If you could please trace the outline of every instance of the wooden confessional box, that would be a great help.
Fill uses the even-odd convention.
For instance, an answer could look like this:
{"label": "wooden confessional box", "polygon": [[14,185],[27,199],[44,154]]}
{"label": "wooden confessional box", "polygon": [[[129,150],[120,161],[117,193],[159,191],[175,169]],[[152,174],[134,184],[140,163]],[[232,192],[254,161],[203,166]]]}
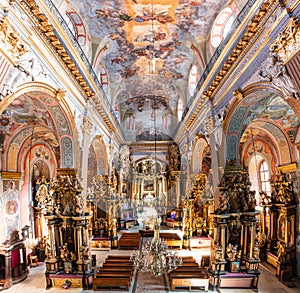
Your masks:
{"label": "wooden confessional box", "polygon": [[6,289],[10,287],[14,284],[22,281],[27,278],[28,273],[28,269],[26,257],[26,248],[24,243],[24,239],[20,239],[18,230],[13,230],[10,235],[8,239],[0,246],[0,289]]}

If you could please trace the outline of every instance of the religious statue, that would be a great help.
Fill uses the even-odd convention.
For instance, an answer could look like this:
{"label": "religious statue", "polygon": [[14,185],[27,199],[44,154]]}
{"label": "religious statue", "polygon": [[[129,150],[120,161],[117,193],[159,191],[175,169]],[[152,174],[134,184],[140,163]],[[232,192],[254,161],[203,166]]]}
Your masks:
{"label": "religious statue", "polygon": [[89,256],[89,248],[85,243],[84,245],[80,247],[80,252],[81,260],[84,261],[88,260]]}
{"label": "religious statue", "polygon": [[67,261],[69,257],[68,258],[69,252],[67,248],[67,244],[66,243],[61,247],[60,248],[60,256],[63,261]]}
{"label": "religious statue", "polygon": [[253,258],[255,259],[259,259],[259,254],[260,252],[259,245],[258,241],[255,241],[253,249]]}
{"label": "religious statue", "polygon": [[294,85],[292,80],[288,73],[286,68],[282,61],[274,54],[273,54],[268,58],[269,66],[260,67],[259,76],[263,79],[271,82],[275,88],[276,88],[282,91],[284,95],[284,97],[294,97],[298,99],[300,97],[295,86]]}
{"label": "religious statue", "polygon": [[226,254],[229,261],[235,261],[236,259],[238,244],[234,245],[230,243],[227,246],[226,250]]}
{"label": "religious statue", "polygon": [[278,260],[281,264],[285,262],[285,253],[286,253],[284,244],[282,244],[279,240],[277,243],[276,249],[277,247],[277,254]]}
{"label": "religious statue", "polygon": [[266,192],[264,191],[262,191],[259,193],[262,200],[262,204],[265,205],[270,205],[272,203],[272,199],[270,195]]}
{"label": "religious statue", "polygon": [[47,243],[45,250],[45,254],[47,258],[47,259],[51,259],[53,256],[51,247],[49,243]]}
{"label": "religious statue", "polygon": [[221,191],[220,202],[219,200],[219,205],[216,211],[217,214],[224,214],[229,212],[230,208],[229,196],[227,192],[225,191]]}
{"label": "religious statue", "polygon": [[215,261],[217,261],[217,262],[222,260],[222,246],[217,243],[213,251],[212,259]]}

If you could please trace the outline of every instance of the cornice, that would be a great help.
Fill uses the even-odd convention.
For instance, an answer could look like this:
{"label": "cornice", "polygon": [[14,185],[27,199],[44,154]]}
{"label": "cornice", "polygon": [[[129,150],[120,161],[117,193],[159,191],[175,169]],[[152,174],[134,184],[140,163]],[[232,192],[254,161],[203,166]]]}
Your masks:
{"label": "cornice", "polygon": [[285,30],[279,34],[275,40],[270,44],[270,51],[278,56],[285,63],[287,63],[299,52],[300,48],[300,20],[295,18],[292,18],[289,22]]}
{"label": "cornice", "polygon": [[0,19],[0,50],[12,64],[16,64],[15,63],[22,55],[28,51],[30,47],[29,44],[20,38],[20,34],[15,30],[14,30],[9,21],[7,15],[3,15]]}
{"label": "cornice", "polygon": [[68,52],[64,45],[55,31],[53,26],[50,22],[47,17],[34,0],[23,0],[19,2],[31,17],[35,23],[37,29],[45,41],[52,49],[57,58],[61,61],[61,63],[73,77],[85,94],[86,96],[86,101],[91,99],[94,103],[95,109],[97,110],[104,122],[112,133],[115,133],[115,127],[110,121],[101,104],[95,93],[86,80],[84,76],[77,67],[72,57]]}

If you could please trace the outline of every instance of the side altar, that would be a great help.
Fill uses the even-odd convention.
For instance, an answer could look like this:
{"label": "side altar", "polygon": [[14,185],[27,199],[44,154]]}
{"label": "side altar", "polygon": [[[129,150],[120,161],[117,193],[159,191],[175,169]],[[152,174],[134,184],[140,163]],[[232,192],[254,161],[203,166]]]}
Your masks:
{"label": "side altar", "polygon": [[81,195],[82,189],[78,180],[72,176],[66,175],[46,182],[44,177],[39,184],[46,184],[47,188],[45,190],[48,192],[39,193],[36,199],[39,207],[46,211],[44,216],[47,221],[48,235],[45,252],[46,256],[45,262],[46,264],[46,283],[47,288],[56,287],[56,288],[79,287],[87,289],[92,285],[92,265],[90,249],[89,226],[92,214],[83,211],[83,199]]}
{"label": "side altar", "polygon": [[214,222],[214,240],[211,258],[210,273],[210,283],[214,289],[225,288],[250,288],[256,290],[258,286],[259,274],[259,265],[260,261],[259,254],[259,249],[256,232],[257,226],[257,217],[260,212],[256,209],[255,191],[250,190],[251,185],[248,172],[240,166],[232,166],[226,169],[219,187],[220,194],[219,205],[215,211],[211,216]]}

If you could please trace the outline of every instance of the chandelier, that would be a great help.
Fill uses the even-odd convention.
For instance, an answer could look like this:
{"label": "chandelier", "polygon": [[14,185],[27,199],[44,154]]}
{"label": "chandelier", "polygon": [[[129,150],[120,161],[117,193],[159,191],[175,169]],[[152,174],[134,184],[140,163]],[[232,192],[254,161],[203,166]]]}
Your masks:
{"label": "chandelier", "polygon": [[163,239],[159,237],[160,218],[157,218],[153,226],[154,228],[154,236],[151,241],[149,241],[141,246],[140,251],[131,253],[131,258],[134,262],[135,266],[143,272],[152,272],[156,276],[160,276],[164,274],[164,273],[168,273],[174,270],[179,266],[182,265],[182,257],[180,257],[176,251],[169,250]]}

